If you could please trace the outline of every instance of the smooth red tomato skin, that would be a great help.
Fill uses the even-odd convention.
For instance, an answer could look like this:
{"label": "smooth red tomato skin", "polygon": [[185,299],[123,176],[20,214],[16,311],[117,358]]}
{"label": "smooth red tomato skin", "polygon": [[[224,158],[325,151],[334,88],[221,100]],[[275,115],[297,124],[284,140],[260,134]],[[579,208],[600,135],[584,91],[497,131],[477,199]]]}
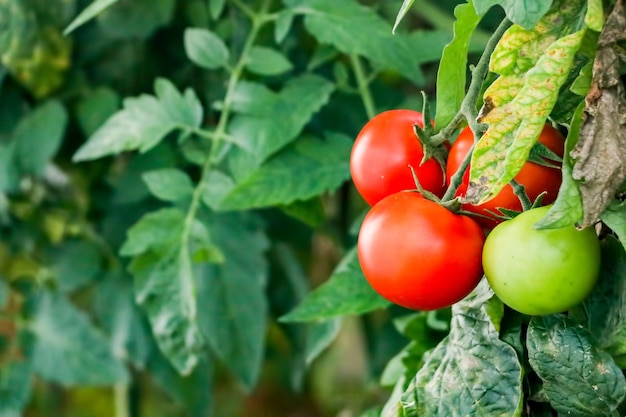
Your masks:
{"label": "smooth red tomato skin", "polygon": [[356,138],[351,152],[350,167],[353,182],[362,197],[372,206],[385,197],[400,191],[417,189],[410,167],[414,169],[422,187],[441,197],[445,190],[445,175],[440,165],[435,159],[431,158],[420,165],[423,157],[423,148],[413,129],[414,123],[423,126],[423,117],[421,113],[413,110],[390,110],[379,114],[366,123]]}
{"label": "smooth red tomato skin", "polygon": [[[548,205],[555,201],[562,179],[560,169],[546,167],[531,162],[527,162],[515,178],[517,182],[523,185],[528,196],[532,202],[543,192],[548,193],[543,197],[542,205]],[[522,211],[521,203],[509,184],[495,197],[486,203],[478,205],[463,204],[463,210],[488,216],[492,220],[476,217],[476,221],[486,228],[491,229],[503,221],[493,216],[488,212],[499,213],[498,208],[502,207],[511,210]],[[469,127],[465,127],[461,132],[451,147],[448,157],[446,169],[446,176],[449,184],[451,178],[458,169],[473,143],[473,134]],[[564,141],[563,135],[547,123],[538,140],[559,156],[563,157]],[[463,196],[468,188],[469,180],[469,169],[464,175],[462,184],[458,188],[456,195]]]}
{"label": "smooth red tomato skin", "polygon": [[359,234],[357,247],[359,259],[364,275],[375,291],[391,302],[410,309],[419,310],[434,310],[447,307],[464,298],[476,287],[482,276],[482,249],[485,237],[481,227],[469,217],[455,214],[415,192],[400,192],[387,197],[372,207],[364,219]]}

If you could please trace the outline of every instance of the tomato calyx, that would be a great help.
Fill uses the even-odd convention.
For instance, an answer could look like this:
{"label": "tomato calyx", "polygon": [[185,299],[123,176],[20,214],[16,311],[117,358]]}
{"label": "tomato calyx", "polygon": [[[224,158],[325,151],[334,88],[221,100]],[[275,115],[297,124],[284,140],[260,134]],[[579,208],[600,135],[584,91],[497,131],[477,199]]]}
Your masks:
{"label": "tomato calyx", "polygon": [[[423,157],[421,163],[423,163],[431,158],[435,159],[440,166],[443,172],[445,172],[447,155],[448,151],[445,146],[445,140],[440,141],[432,140],[436,133],[432,124],[428,123],[424,123],[424,128],[414,123],[413,128],[415,133],[423,148]],[[423,91],[421,92],[423,100],[422,113],[425,121],[431,120],[430,117],[430,107],[427,98],[426,93]]]}
{"label": "tomato calyx", "polygon": [[455,214],[461,214],[461,210],[462,204],[459,198],[455,198],[448,200],[443,199],[439,197],[433,193],[429,191],[424,189],[420,183],[419,179],[413,167],[409,166],[411,170],[415,184],[417,192],[421,194],[425,199],[432,201],[445,208]]}

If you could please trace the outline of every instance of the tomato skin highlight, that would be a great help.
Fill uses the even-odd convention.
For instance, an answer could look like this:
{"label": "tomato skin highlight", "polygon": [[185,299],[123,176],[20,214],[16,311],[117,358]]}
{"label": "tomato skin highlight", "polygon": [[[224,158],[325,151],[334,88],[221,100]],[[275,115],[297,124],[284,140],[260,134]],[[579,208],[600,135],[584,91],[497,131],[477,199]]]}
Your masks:
{"label": "tomato skin highlight", "polygon": [[450,306],[467,296],[476,286],[482,277],[481,253],[485,237],[481,227],[469,217],[455,214],[436,203],[426,199],[416,192],[400,192],[384,198],[371,209],[363,220],[358,239],[358,256],[364,275],[375,291],[391,302],[413,310],[435,310]]}
{"label": "tomato skin highlight", "polygon": [[413,167],[422,187],[438,196],[442,196],[445,190],[445,175],[442,168],[436,160],[431,158],[421,164],[423,156],[423,148],[412,127],[417,124],[423,128],[423,116],[421,112],[400,109],[386,111],[379,114],[366,123],[355,140],[350,157],[350,169],[353,182],[358,191],[368,204],[372,206],[385,197],[400,191],[417,189],[410,167]]}
{"label": "tomato skin highlight", "polygon": [[[518,183],[523,185],[530,200],[534,201],[543,191],[547,192],[542,201],[542,205],[548,205],[555,201],[560,187],[562,178],[560,169],[543,166],[527,161],[515,178]],[[463,210],[490,217],[487,219],[476,216],[475,220],[487,229],[493,229],[497,224],[501,223],[502,219],[497,218],[489,212],[499,213],[498,208],[501,207],[507,209],[522,212],[522,207],[510,184],[506,185],[499,194],[485,203],[479,205],[463,204]],[[461,132],[452,146],[449,153],[446,168],[446,176],[448,183],[459,168],[463,160],[469,151],[474,141],[473,134],[469,127],[465,127]],[[548,124],[546,124],[538,140],[556,154],[562,157],[564,148],[564,139],[561,133]],[[465,196],[469,183],[469,168],[464,175],[462,183],[457,190],[456,196]]]}
{"label": "tomato skin highlight", "polygon": [[597,281],[600,269],[600,244],[593,227],[579,231],[573,225],[568,227],[548,230],[533,230],[533,225],[548,213],[549,206],[529,210],[495,227],[486,239],[483,252],[483,264],[485,275],[496,295],[508,306],[522,313],[530,315],[544,315],[564,312],[583,301],[589,294]]}

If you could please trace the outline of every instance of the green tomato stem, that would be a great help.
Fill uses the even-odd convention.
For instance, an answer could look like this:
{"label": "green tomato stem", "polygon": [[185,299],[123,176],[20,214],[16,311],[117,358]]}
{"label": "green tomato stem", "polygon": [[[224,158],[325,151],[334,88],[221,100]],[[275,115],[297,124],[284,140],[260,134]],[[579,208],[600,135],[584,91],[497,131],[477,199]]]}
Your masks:
{"label": "green tomato stem", "polygon": [[525,211],[532,209],[532,203],[527,194],[523,185],[519,183],[515,180],[511,180],[510,184],[511,184],[514,192],[520,201],[522,206],[522,210]]}
{"label": "green tomato stem", "polygon": [[475,144],[474,142],[457,170],[450,180],[450,184],[441,200],[443,202],[449,201],[455,197],[456,192],[458,188],[461,184],[463,179],[464,174],[470,165],[471,157]]}
{"label": "green tomato stem", "polygon": [[377,113],[372,95],[370,90],[368,81],[360,58],[355,54],[350,54],[350,60],[355,76],[358,88],[358,92],[360,93],[368,119],[372,119]]}

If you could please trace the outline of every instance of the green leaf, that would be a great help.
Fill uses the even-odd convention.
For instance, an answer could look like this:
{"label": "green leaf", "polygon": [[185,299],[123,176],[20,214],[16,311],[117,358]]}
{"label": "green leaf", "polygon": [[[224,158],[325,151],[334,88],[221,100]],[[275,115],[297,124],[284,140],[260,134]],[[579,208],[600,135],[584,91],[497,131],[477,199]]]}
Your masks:
{"label": "green leaf", "polygon": [[[353,0],[284,0],[285,5],[296,14],[305,14],[305,28],[317,39],[320,44],[330,44],[345,54],[355,54],[364,56],[384,68],[394,69],[419,86],[424,83],[424,76],[420,69],[421,64],[429,61],[433,53],[438,55],[433,59],[438,59],[441,49],[449,40],[449,35],[443,44],[430,43],[428,48],[424,48],[423,40],[419,34],[393,34],[391,25],[380,16],[376,14],[372,8],[366,7]],[[421,56],[424,52],[428,56]]]}
{"label": "green leaf", "polygon": [[[243,149],[233,149],[230,154],[229,165],[236,180],[245,179],[259,167],[261,163],[274,153],[287,145],[295,139],[317,111],[327,103],[334,89],[334,85],[323,78],[315,75],[307,74],[290,80],[277,96],[272,106],[268,106],[261,112],[258,105],[248,107],[249,110],[255,109],[254,113],[235,116],[228,127],[230,138]],[[267,94],[265,98],[271,97]]]}
{"label": "green leaf", "polygon": [[194,189],[192,181],[185,172],[174,168],[164,168],[143,173],[143,179],[146,183],[151,193],[156,197],[162,200],[172,202],[183,201],[191,198]]}
{"label": "green leaf", "polygon": [[591,29],[599,33],[602,29],[604,24],[604,16],[603,5],[602,0],[588,0],[587,5],[587,11],[585,17],[585,24]]}
{"label": "green leaf", "polygon": [[499,339],[499,329],[502,316],[502,304],[494,295],[484,279],[475,291],[465,299],[452,307],[452,319],[449,335],[426,357],[424,366],[420,369],[401,400],[401,404],[406,416],[417,417],[486,415],[493,416],[521,416],[523,401],[522,388],[523,370],[516,352],[513,347]]}
{"label": "green leaf", "polygon": [[202,333],[216,356],[234,373],[247,389],[251,389],[258,378],[263,357],[264,343],[267,324],[268,307],[264,291],[267,278],[268,268],[264,255],[268,245],[267,239],[255,218],[244,213],[217,214],[209,220],[217,243],[224,253],[225,262],[218,265],[203,264],[197,280],[198,320]]}
{"label": "green leaf", "polygon": [[454,35],[453,39],[443,50],[437,76],[437,103],[435,125],[439,128],[447,126],[459,110],[465,96],[467,65],[467,57],[471,38],[483,15],[475,13],[472,3],[457,5],[454,11],[456,20],[453,27]]}
{"label": "green leaf", "polygon": [[278,207],[288,215],[301,221],[313,228],[318,227],[323,223],[326,218],[324,205],[322,199],[318,196],[317,196],[307,200],[299,200],[287,205],[282,205]]}
{"label": "green leaf", "polygon": [[118,94],[113,90],[107,87],[103,87],[95,90],[78,102],[76,110],[78,122],[82,130],[86,136],[90,136],[111,116],[119,109],[120,100]]}
{"label": "green leaf", "polygon": [[133,150],[148,151],[158,144],[166,135],[176,128],[191,129],[199,126],[202,120],[202,107],[197,97],[193,91],[188,89],[182,95],[167,79],[156,79],[155,84],[155,89],[157,96],[144,95],[134,98],[125,98],[123,108],[106,121],[78,150],[73,157],[75,162],[96,159],[105,156]]}
{"label": "green leaf", "polygon": [[584,103],[580,103],[572,119],[564,147],[564,155],[562,163],[562,183],[555,201],[544,218],[534,225],[535,229],[546,229],[566,227],[575,224],[582,219],[583,214],[581,197],[577,182],[572,176],[573,159],[569,156],[571,151],[576,145],[578,141],[584,108]]}
{"label": "green leaf", "polygon": [[82,240],[67,240],[57,246],[50,249],[45,258],[50,258],[50,264],[49,268],[57,284],[58,289],[63,292],[71,292],[87,284],[94,279],[101,270],[102,265],[102,256],[99,249],[90,242]]}
{"label": "green leaf", "polygon": [[43,292],[37,301],[36,315],[31,326],[31,330],[35,338],[33,350],[33,368],[35,372],[47,380],[54,381],[66,386],[91,385],[109,385],[128,381],[129,376],[123,363],[114,357],[108,341],[98,329],[94,327],[85,314],[77,309],[60,295],[49,292]]}
{"label": "green leaf", "polygon": [[602,252],[600,278],[589,297],[583,301],[581,305],[569,312],[570,316],[583,325],[591,332],[599,347],[611,354],[620,368],[626,367],[626,253],[624,247],[611,235],[601,241]]}
{"label": "green leaf", "polygon": [[609,354],[601,350],[595,345],[590,332],[565,315],[534,316],[529,325],[527,337],[528,358],[531,366],[543,381],[543,389],[553,408],[563,415],[587,417],[612,415],[626,395],[626,379]]}
{"label": "green leaf", "polygon": [[513,100],[498,107],[491,107],[492,99],[486,95],[481,121],[489,124],[488,130],[476,145],[471,161],[470,182],[467,193],[468,203],[481,204],[496,196],[517,174],[527,159],[530,151],[537,140],[556,101],[560,87],[565,81],[573,62],[573,58],[580,45],[584,30],[557,40],[547,49],[531,70],[526,73],[524,85]]}
{"label": "green leaf", "polygon": [[311,365],[316,358],[335,340],[340,331],[342,322],[341,318],[334,318],[332,319],[307,324],[306,331],[305,361],[307,365]]}
{"label": "green leaf", "polygon": [[94,311],[99,321],[109,336],[113,352],[116,357],[130,362],[138,368],[143,369],[152,353],[154,344],[149,331],[149,327],[134,300],[132,277],[120,270],[112,270],[99,283],[95,288]]}
{"label": "green leaf", "polygon": [[182,376],[162,357],[158,355],[154,355],[151,359],[148,366],[151,375],[155,382],[160,386],[164,393],[171,397],[180,406],[187,411],[187,415],[198,417],[210,417],[212,414],[213,394],[214,366],[209,357],[205,355],[191,374],[186,376]]}
{"label": "green leaf", "polygon": [[626,248],[626,202],[620,202],[616,200],[613,200],[601,215],[600,218],[617,236],[622,245]]}
{"label": "green leaf", "polygon": [[294,15],[290,10],[284,9],[279,12],[275,23],[274,38],[276,43],[279,44],[283,42],[287,35],[293,23]]}
{"label": "green leaf", "polygon": [[64,135],[68,120],[67,112],[59,101],[48,101],[37,108],[21,120],[14,133],[16,160],[20,174],[42,175],[46,166],[59,149]]}
{"label": "green leaf", "polygon": [[0,372],[0,416],[5,417],[19,417],[23,415],[23,411],[30,399],[33,385],[32,362],[28,356],[19,360],[8,363],[3,363]]}
{"label": "green leaf", "polygon": [[202,68],[211,69],[217,69],[227,66],[229,58],[229,51],[222,39],[212,32],[206,29],[196,28],[189,28],[185,30],[184,39],[184,45],[187,56],[191,61]]}
{"label": "green leaf", "polygon": [[523,3],[515,0],[474,0],[475,7],[478,14],[484,14],[488,9],[497,4],[502,6],[505,11],[507,18],[513,22],[529,30],[533,28],[548,11],[552,4],[552,0],[525,0]]}
{"label": "green leaf", "polygon": [[349,157],[352,146],[352,140],[341,134],[329,134],[325,140],[310,137],[306,137],[297,141],[292,145],[268,160],[248,177],[237,184],[219,205],[220,209],[229,210],[239,210],[290,204],[300,200],[306,200],[326,192],[333,192],[350,177]]}
{"label": "green leaf", "polygon": [[282,74],[292,69],[293,65],[289,61],[285,55],[274,49],[268,47],[258,46],[254,46],[250,50],[246,64],[246,68],[251,72],[256,74],[269,76]]}
{"label": "green leaf", "polygon": [[414,2],[414,0],[404,0],[402,5],[397,15],[392,29],[392,33],[396,34],[395,33],[398,26],[402,20],[406,15],[410,9]]}
{"label": "green leaf", "polygon": [[119,0],[95,0],[87,6],[66,28],[63,33],[66,36],[72,32],[79,27],[83,25],[97,16],[106,9],[118,1]]}
{"label": "green leaf", "polygon": [[142,40],[147,38],[151,35],[160,27],[165,25],[170,22],[174,14],[176,1],[174,0],[121,0],[101,13],[97,17],[97,21],[100,27],[107,36],[114,39],[129,39],[133,38]]}
{"label": "green leaf", "polygon": [[340,316],[361,314],[381,308],[387,307],[390,303],[375,292],[364,277],[359,264],[356,248],[346,254],[329,279],[308,295],[301,304],[289,313],[279,319],[283,322],[300,322],[324,320]]}

